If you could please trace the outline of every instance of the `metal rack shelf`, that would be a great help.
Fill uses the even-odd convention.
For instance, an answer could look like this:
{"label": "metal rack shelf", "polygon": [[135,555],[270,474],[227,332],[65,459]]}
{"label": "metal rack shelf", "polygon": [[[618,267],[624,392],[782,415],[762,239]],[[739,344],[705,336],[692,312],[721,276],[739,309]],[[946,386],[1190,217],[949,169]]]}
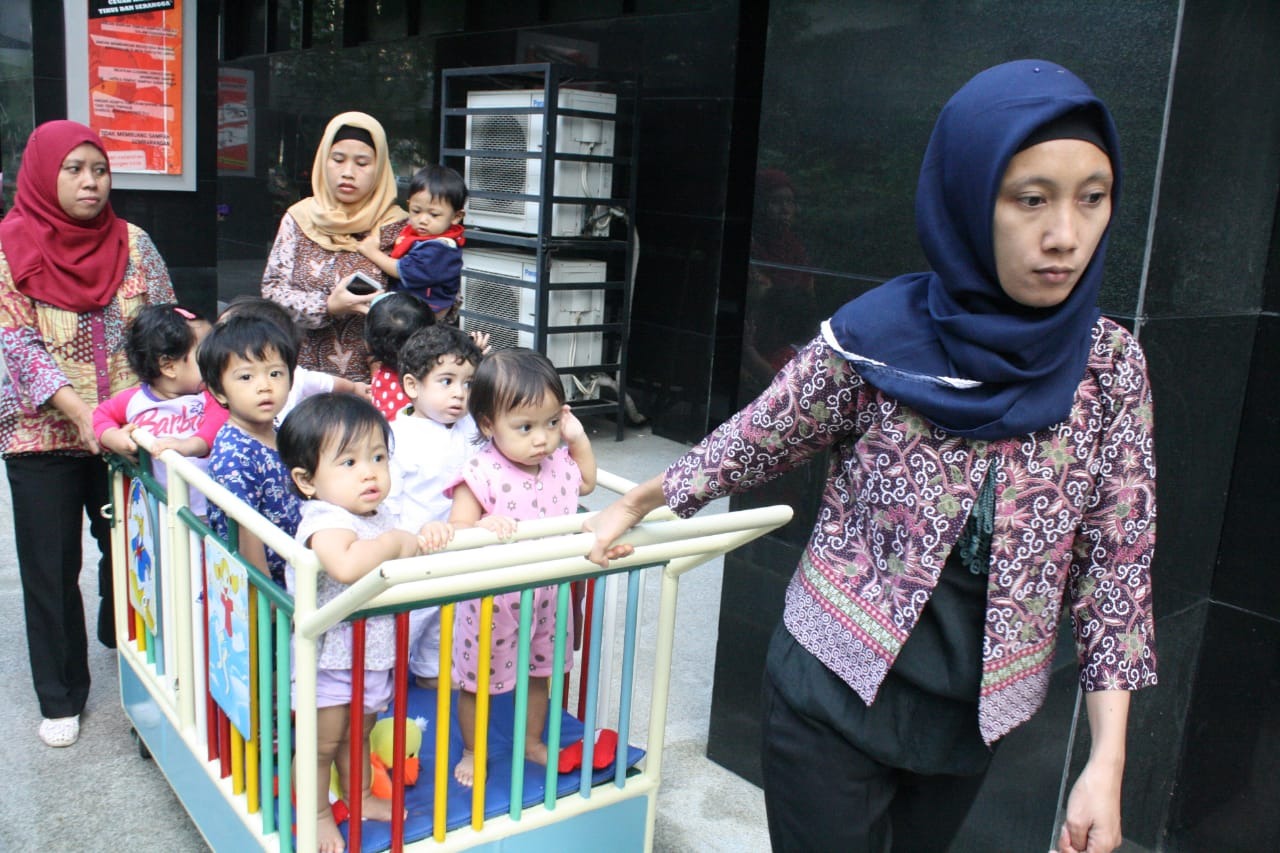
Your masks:
{"label": "metal rack shelf", "polygon": [[[638,129],[638,83],[633,77],[550,63],[446,69],[442,73],[440,161],[466,175],[472,161],[509,162],[516,173],[521,161],[539,165],[537,184],[515,191],[468,185],[470,198],[519,205],[538,204],[536,228],[505,230],[467,225],[467,248],[512,252],[532,261],[532,273],[516,277],[468,267],[464,250],[464,277],[495,286],[519,305],[524,291],[532,292],[532,321],[465,298],[461,311],[464,327],[501,330],[557,361],[551,339],[572,336],[575,364],[555,363],[566,382],[574,412],[613,412],[617,423],[616,438],[622,440],[626,419],[627,355],[635,257],[634,210]],[[486,116],[541,117],[541,139],[523,149],[472,145],[467,130],[472,119]],[[562,151],[558,135],[564,119],[586,119],[612,124],[613,154]],[[572,195],[557,191],[556,178],[561,163],[610,169],[608,195]],[[555,323],[551,312],[556,293],[598,292],[602,301],[601,322]],[[468,106],[469,92],[542,90],[533,106]],[[561,106],[561,93],[571,90],[610,94],[616,100],[614,113]],[[606,226],[581,234],[552,233],[556,207],[583,210],[583,231],[599,216]],[[552,281],[555,264],[594,261],[603,274],[587,281]],[[578,355],[576,341],[598,334],[598,358]],[[616,401],[602,397],[595,376],[609,377],[602,383],[616,392]],[[595,397],[581,391],[593,387]]]}

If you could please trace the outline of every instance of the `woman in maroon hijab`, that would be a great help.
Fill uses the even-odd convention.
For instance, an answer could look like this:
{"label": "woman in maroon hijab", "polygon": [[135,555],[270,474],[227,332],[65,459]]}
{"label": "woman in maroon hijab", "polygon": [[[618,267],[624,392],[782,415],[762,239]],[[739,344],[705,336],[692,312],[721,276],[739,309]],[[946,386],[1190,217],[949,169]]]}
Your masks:
{"label": "woman in maroon hijab", "polygon": [[38,734],[48,746],[65,747],[75,743],[90,684],[84,612],[79,586],[84,515],[100,548],[98,638],[108,648],[115,646],[108,525],[98,511],[109,501],[106,470],[93,435],[90,413],[100,401],[137,383],[122,348],[126,325],[144,304],[175,301],[167,269],[146,232],[116,217],[109,203],[111,172],[100,138],[86,126],[70,121],[51,121],[36,128],[28,140],[19,171],[15,204],[0,223],[0,346],[8,371],[0,380],[0,445],[10,482],[31,669],[43,718]]}

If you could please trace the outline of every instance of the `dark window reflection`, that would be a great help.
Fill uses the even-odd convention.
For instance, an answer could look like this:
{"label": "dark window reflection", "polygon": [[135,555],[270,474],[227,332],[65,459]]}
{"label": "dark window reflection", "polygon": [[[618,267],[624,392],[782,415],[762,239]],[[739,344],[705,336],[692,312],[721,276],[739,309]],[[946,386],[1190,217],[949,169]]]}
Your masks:
{"label": "dark window reflection", "polygon": [[22,150],[34,126],[34,106],[32,96],[33,75],[32,32],[30,10],[27,4],[7,4],[0,27],[0,135],[0,171],[3,175],[3,192],[0,196],[0,214],[11,205]]}
{"label": "dark window reflection", "polygon": [[819,320],[813,276],[808,270],[809,259],[798,220],[800,209],[793,184],[786,172],[769,167],[757,174],[755,211],[753,220],[743,360],[743,391],[753,394],[764,388],[776,373],[815,333]]}
{"label": "dark window reflection", "polygon": [[[741,400],[749,400],[765,388],[784,365],[816,334],[824,313],[820,307],[806,243],[801,205],[791,176],[779,168],[763,168],[756,177],[740,390]],[[798,546],[807,539],[814,518],[828,459],[823,453],[801,467],[735,500],[735,506],[762,506],[781,503],[792,507],[796,513],[791,523],[773,535]]]}

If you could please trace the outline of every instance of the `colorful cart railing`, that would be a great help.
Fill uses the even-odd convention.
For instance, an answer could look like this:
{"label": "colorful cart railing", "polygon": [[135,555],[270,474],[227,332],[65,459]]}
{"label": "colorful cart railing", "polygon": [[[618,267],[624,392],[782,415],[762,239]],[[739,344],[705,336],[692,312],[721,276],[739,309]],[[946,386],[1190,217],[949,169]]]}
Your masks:
{"label": "colorful cart railing", "polygon": [[[395,762],[391,775],[393,814],[409,805],[409,817],[387,823],[360,822],[358,796],[346,826],[350,850],[651,850],[659,781],[679,578],[685,572],[789,521],[792,510],[780,506],[681,520],[660,509],[624,539],[637,547],[634,556],[613,562],[606,573],[584,559],[593,536],[579,532],[584,515],[521,524],[514,541],[500,542],[483,530],[461,531],[446,552],[387,563],[322,608],[316,608],[315,577],[321,569],[312,554],[171,450],[159,457],[168,470],[167,490],[151,474],[147,453],[139,466],[113,464],[113,552],[122,701],[144,754],[152,756],[213,850],[307,851],[315,849],[317,785],[314,756],[316,748],[316,639],[341,620],[352,621],[357,656],[361,656],[364,618],[395,613],[398,645],[392,757],[402,755],[413,712],[431,718],[423,738],[424,763],[417,785],[408,787],[404,762]],[[567,629],[571,582],[590,587],[581,656],[573,678],[552,676],[551,707],[576,705],[578,715],[550,713],[546,739],[551,757],[545,769],[526,761],[510,744],[522,744],[528,676],[520,678],[511,698],[478,696],[476,764],[489,770],[469,792],[452,781],[452,759],[458,750],[452,691],[410,689],[407,668],[408,611],[430,604],[442,606],[441,673],[448,673],[452,603],[520,590],[528,614],[534,586],[559,586],[554,672],[575,652]],[[288,560],[297,575],[296,599],[239,558],[233,542],[219,542],[188,506],[192,490],[224,508],[237,529],[247,529]],[[641,637],[641,581],[646,571],[661,576],[653,635]],[[640,671],[651,672],[646,731],[634,712]],[[582,737],[582,768],[558,773],[561,748]],[[593,764],[605,743],[595,732],[610,723],[616,729],[618,748]],[[248,684],[247,702],[218,701],[230,685]],[[600,486],[620,493],[633,485],[601,470]],[[230,677],[229,653],[247,666],[247,679]],[[363,763],[363,737],[353,737],[352,766]],[[521,627],[521,654],[528,656],[528,617]],[[226,649],[238,636],[247,640],[247,648]],[[225,616],[228,641],[218,632]],[[135,432],[145,448],[152,440]]]}

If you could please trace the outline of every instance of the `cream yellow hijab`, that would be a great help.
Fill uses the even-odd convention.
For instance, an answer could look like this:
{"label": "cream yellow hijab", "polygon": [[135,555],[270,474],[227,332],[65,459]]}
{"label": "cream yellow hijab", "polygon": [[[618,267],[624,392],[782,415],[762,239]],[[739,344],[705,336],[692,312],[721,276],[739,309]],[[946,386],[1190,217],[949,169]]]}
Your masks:
{"label": "cream yellow hijab", "polygon": [[[381,124],[371,116],[360,112],[345,112],[336,116],[328,123],[314,159],[311,176],[313,195],[292,205],[288,211],[305,235],[323,248],[332,251],[356,251],[356,240],[352,235],[365,233],[405,218],[409,215],[396,204],[397,190],[390,164],[386,136]],[[369,132],[374,141],[376,164],[375,182],[372,191],[358,211],[348,213],[336,199],[327,182],[325,167],[338,130],[344,126],[357,127]]]}

